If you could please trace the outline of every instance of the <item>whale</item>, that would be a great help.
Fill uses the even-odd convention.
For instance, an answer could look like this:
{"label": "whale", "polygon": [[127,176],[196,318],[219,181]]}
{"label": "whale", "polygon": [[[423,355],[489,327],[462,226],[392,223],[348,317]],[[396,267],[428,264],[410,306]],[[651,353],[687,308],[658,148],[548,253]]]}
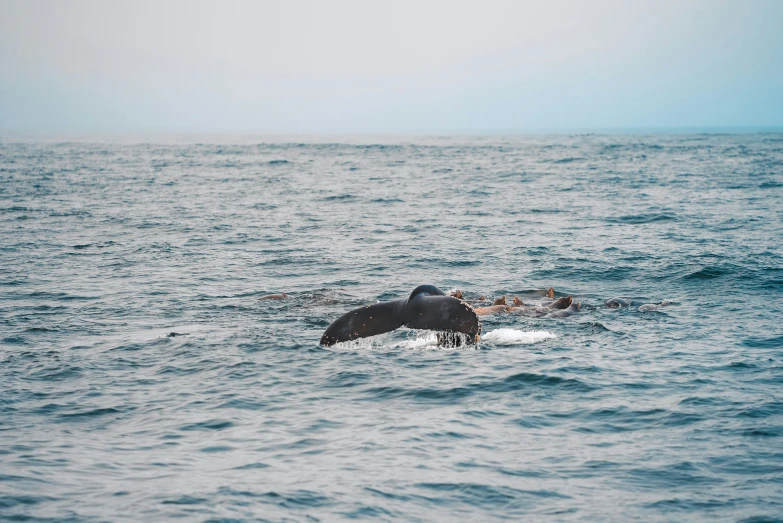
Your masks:
{"label": "whale", "polygon": [[430,330],[448,333],[457,333],[465,336],[438,335],[439,344],[454,346],[462,345],[463,339],[466,344],[475,344],[480,340],[481,323],[474,309],[466,302],[458,298],[448,295],[433,285],[420,285],[413,290],[408,297],[397,300],[369,305],[347,312],[332,322],[323,334],[319,343],[323,346],[331,346],[337,343],[378,335],[395,330],[404,326],[411,329]]}

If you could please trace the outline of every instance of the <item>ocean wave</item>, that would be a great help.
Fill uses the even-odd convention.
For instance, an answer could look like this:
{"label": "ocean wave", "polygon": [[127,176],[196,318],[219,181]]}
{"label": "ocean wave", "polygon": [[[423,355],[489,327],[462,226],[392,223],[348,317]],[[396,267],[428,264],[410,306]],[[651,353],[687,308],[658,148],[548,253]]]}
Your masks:
{"label": "ocean wave", "polygon": [[585,160],[587,158],[581,157],[565,157],[567,158],[562,158],[550,161],[552,162],[550,163],[559,164],[566,164]]}
{"label": "ocean wave", "polygon": [[576,392],[581,393],[592,391],[596,388],[582,380],[553,375],[522,372],[502,378],[467,383],[450,387],[404,387],[391,385],[366,389],[366,393],[375,400],[387,400],[393,398],[410,398],[423,402],[456,403],[468,397],[480,394],[500,394],[514,392],[524,392],[532,394],[536,394],[546,389],[560,390],[566,393]]}
{"label": "ocean wave", "polygon": [[[783,428],[780,304],[783,279],[780,208],[781,133],[774,134],[421,137],[226,138],[120,143],[28,141],[19,145],[0,138],[0,295],[0,448],[1,520],[338,520],[471,521],[532,519],[638,521],[778,518]],[[545,288],[586,301],[582,313],[563,323],[511,313],[482,317],[483,337],[476,346],[439,348],[436,333],[404,329],[331,347],[317,345],[325,328],[340,315],[373,301],[401,299],[422,282],[461,289],[471,301],[482,295],[542,303]],[[641,314],[635,307],[668,296],[681,303],[666,315]],[[599,305],[613,296],[628,296],[637,306],[613,312]],[[258,296],[284,291],[291,300],[258,302]]]}
{"label": "ocean wave", "polygon": [[778,336],[766,337],[750,337],[742,341],[742,345],[747,347],[764,349],[779,348],[783,347],[783,334]]}
{"label": "ocean wave", "polygon": [[614,216],[606,218],[605,221],[610,223],[627,224],[631,224],[635,225],[640,224],[646,224],[658,222],[675,221],[678,219],[676,214],[663,212],[664,213],[655,213],[639,214],[619,216]]}
{"label": "ocean wave", "polygon": [[736,267],[726,264],[719,265],[708,265],[701,268],[684,276],[683,279],[690,280],[709,280],[718,278],[735,273],[738,269]]}

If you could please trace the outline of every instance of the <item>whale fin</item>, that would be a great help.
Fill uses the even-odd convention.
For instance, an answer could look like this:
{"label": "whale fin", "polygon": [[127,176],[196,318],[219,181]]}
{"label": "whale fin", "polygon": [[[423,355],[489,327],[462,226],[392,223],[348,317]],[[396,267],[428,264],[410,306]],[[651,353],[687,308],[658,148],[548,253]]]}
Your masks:
{"label": "whale fin", "polygon": [[320,341],[321,345],[328,346],[341,342],[377,335],[394,330],[402,326],[405,320],[405,306],[408,300],[402,299],[389,302],[384,302],[366,306],[350,311],[331,323],[324,333]]}
{"label": "whale fin", "polygon": [[467,335],[468,343],[475,343],[481,331],[481,324],[473,308],[463,301],[449,296],[423,295],[416,296],[408,302],[405,313],[406,320],[404,326],[414,329],[430,330],[462,333]]}

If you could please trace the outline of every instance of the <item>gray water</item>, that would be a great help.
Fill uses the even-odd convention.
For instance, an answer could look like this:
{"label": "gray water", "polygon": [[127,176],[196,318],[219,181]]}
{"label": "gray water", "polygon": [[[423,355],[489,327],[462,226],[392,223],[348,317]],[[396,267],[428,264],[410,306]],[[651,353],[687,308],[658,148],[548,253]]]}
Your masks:
{"label": "gray water", "polygon": [[[343,520],[476,521],[529,519],[553,521],[778,521],[783,511],[783,307],[783,134],[618,135],[490,137],[211,137],[61,141],[2,140],[0,155],[0,519],[21,521],[317,521]],[[581,314],[559,320],[501,313],[483,318],[482,342],[476,347],[439,349],[424,332],[403,330],[325,349],[317,344],[326,325],[353,307],[406,296],[419,283],[463,291],[468,298],[508,296],[539,304],[548,286],[582,304]],[[614,296],[632,299],[633,306],[614,310],[601,305]],[[671,306],[642,313],[637,306],[666,300]],[[277,291],[292,295],[284,301],[258,300]]]}

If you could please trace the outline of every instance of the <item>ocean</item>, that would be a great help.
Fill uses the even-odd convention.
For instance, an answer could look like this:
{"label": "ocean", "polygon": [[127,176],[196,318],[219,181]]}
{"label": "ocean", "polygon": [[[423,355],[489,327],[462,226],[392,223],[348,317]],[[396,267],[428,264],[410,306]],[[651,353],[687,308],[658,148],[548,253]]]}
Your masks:
{"label": "ocean", "polygon": [[[0,141],[0,519],[12,521],[501,521],[782,521],[783,490],[783,132],[731,134],[618,134],[487,136],[176,136],[45,139],[3,137]],[[482,317],[482,340],[476,346],[442,348],[429,333],[404,329],[327,348],[318,343],[329,322],[361,305],[406,297],[420,283],[463,292],[469,299],[519,296],[526,303],[542,303],[548,287],[581,303],[581,313],[563,319],[504,313]],[[631,306],[612,309],[603,305],[611,297],[631,300]],[[671,305],[647,312],[638,306],[667,300]],[[269,293],[288,293],[284,300],[258,300]]]}

